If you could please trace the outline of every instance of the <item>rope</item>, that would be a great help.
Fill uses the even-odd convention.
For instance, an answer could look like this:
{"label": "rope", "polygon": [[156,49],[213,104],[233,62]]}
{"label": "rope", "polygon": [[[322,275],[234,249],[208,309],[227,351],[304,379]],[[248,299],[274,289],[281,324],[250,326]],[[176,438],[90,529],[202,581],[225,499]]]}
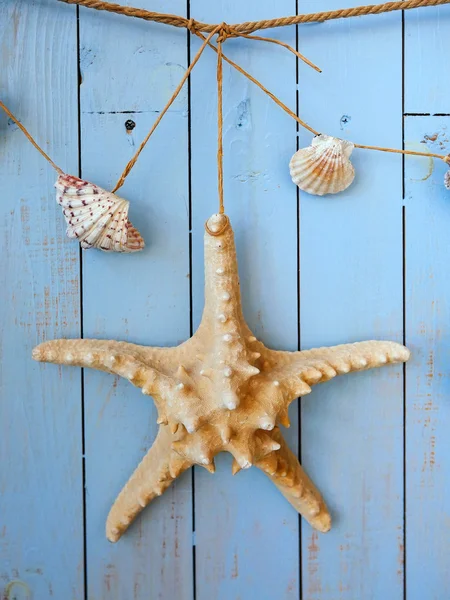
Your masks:
{"label": "rope", "polygon": [[[176,15],[153,12],[98,0],[58,0],[64,2],[116,13],[174,26],[185,28],[202,39],[203,43],[171,97],[161,112],[147,135],[132,158],[126,166],[112,192],[116,192],[123,184],[126,178],[136,163],[147,142],[176,98],[207,45],[211,47],[217,54],[218,124],[218,148],[217,152],[218,178],[219,213],[224,215],[223,172],[223,59],[256,85],[287,113],[303,127],[315,135],[319,135],[317,131],[299,117],[255,78],[222,53],[222,43],[231,36],[275,43],[288,49],[316,71],[322,72],[317,66],[286,43],[268,38],[248,34],[261,29],[293,25],[301,23],[322,22],[327,20],[382,13],[431,6],[449,4],[450,0],[403,0],[376,5],[359,6],[354,8],[323,12],[229,25],[224,22],[217,25],[206,24]],[[355,144],[356,148],[411,155],[438,158],[450,165],[450,156],[421,152]],[[17,125],[33,145],[60,175],[63,172],[35,141],[26,129],[0,100],[0,106]],[[217,47],[212,44],[210,40],[217,33]],[[206,38],[202,33],[207,31],[209,34]]]}
{"label": "rope", "polygon": [[[306,23],[321,22],[337,19],[369,15],[377,15],[394,11],[437,6],[449,4],[450,0],[401,0],[375,5],[365,5],[352,8],[342,9],[256,21],[252,21],[231,25],[236,32],[247,34],[263,29],[288,26]],[[75,4],[98,10],[103,10],[115,13],[182,28],[187,28],[193,33],[199,32],[208,33],[212,32],[218,25],[208,24],[192,19],[187,19],[178,15],[159,13],[146,10],[98,0],[58,0],[70,4]]]}
{"label": "rope", "polygon": [[36,142],[28,131],[0,100],[0,106],[4,111],[13,121],[20,129],[31,143],[38,151],[52,166],[59,174],[63,174],[63,172],[52,160],[45,152]]}

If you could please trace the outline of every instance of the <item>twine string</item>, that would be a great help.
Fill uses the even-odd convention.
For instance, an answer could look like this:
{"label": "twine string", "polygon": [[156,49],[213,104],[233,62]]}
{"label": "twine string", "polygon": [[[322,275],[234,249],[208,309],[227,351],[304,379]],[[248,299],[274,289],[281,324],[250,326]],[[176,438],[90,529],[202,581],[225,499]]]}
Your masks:
{"label": "twine string", "polygon": [[[314,129],[304,121],[297,116],[295,112],[290,109],[274,94],[267,89],[262,83],[225,55],[222,52],[222,59],[224,60],[258,87],[265,93],[279,106],[301,125],[315,135],[320,133]],[[206,40],[205,36],[197,30],[196,35],[202,39]],[[210,42],[208,42],[209,47],[218,52],[217,48]]]}
{"label": "twine string", "polygon": [[[323,22],[328,20],[366,15],[372,15],[401,10],[450,4],[450,0],[403,0],[374,5],[368,5],[345,9],[242,23],[231,25],[224,23],[212,25],[175,15],[153,12],[98,0],[58,0],[66,3],[80,5],[99,10],[103,10],[187,29],[193,34],[197,35],[203,42],[180,82],[136,152],[125,168],[112,192],[116,192],[123,184],[126,178],[136,163],[147,142],[178,95],[207,45],[211,47],[217,54],[218,124],[218,148],[217,152],[218,174],[219,213],[224,214],[223,183],[223,59],[258,87],[289,115],[303,127],[316,136],[320,133],[299,117],[260,82],[241,67],[223,54],[222,43],[231,36],[274,43],[286,48],[315,70],[321,72],[317,66],[286,43],[277,40],[249,34],[261,29],[315,22]],[[355,144],[355,148],[402,154],[438,158],[450,165],[450,155],[444,155],[374,146]],[[26,129],[0,100],[0,106],[17,125],[32,144],[60,175],[63,172],[37,143]],[[217,47],[210,42],[214,34],[218,34]],[[206,38],[201,32],[208,33]]]}
{"label": "twine string", "polygon": [[397,149],[390,148],[384,147],[372,146],[368,145],[354,144],[355,148],[371,150],[385,152],[390,153],[394,153],[406,155],[419,156],[430,157],[440,159],[449,164],[450,162],[450,155],[443,155],[432,153],[428,153],[416,151]]}
{"label": "twine string", "polygon": [[[234,62],[222,53],[222,59],[224,60],[256,85],[290,116],[298,122],[303,127],[315,135],[319,135],[319,133],[307,123],[297,116],[296,114],[255,78]],[[414,151],[397,149],[367,145],[358,144],[354,144],[355,148],[363,149],[408,155],[430,157],[440,159],[450,165],[450,155],[442,155],[438,154]],[[208,44],[214,51],[218,52],[218,50],[210,41]],[[207,39],[197,30],[196,35],[203,39]]]}
{"label": "twine string", "polygon": [[[306,23],[323,22],[331,20],[369,15],[376,15],[401,10],[408,10],[417,8],[438,6],[449,4],[450,0],[398,0],[380,4],[359,6],[351,8],[297,15],[272,19],[245,22],[231,25],[231,28],[240,33],[249,34],[258,30]],[[58,0],[70,4],[75,4],[98,10],[103,10],[115,13],[182,28],[186,28],[205,33],[211,33],[217,25],[204,23],[176,15],[154,12],[128,6],[96,0]]]}
{"label": "twine string", "polygon": [[37,143],[28,131],[10,111],[4,104],[0,99],[0,106],[3,110],[12,120],[19,128],[23,132],[26,137],[31,143],[38,151],[52,166],[56,170],[58,174],[63,174],[63,172],[52,160],[46,153]]}
{"label": "twine string", "polygon": [[223,72],[222,49],[222,42],[218,38],[217,45],[217,110],[218,134],[217,155],[218,177],[219,214],[224,214],[224,202],[223,179]]}
{"label": "twine string", "polygon": [[[323,73],[321,69],[306,57],[292,47],[288,44],[279,40],[270,38],[240,33],[236,31],[236,36],[252,40],[256,40],[263,41],[276,44],[281,46],[287,49],[305,63],[312,68],[318,72]],[[235,31],[232,27],[233,33]]]}

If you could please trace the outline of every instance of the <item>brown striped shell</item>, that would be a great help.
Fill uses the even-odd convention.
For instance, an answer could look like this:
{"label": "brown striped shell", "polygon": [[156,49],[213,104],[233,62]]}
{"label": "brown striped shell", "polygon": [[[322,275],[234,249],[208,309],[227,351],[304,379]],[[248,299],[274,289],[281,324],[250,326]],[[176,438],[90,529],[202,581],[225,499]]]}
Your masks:
{"label": "brown striped shell", "polygon": [[68,237],[78,239],[82,248],[87,249],[94,247],[105,251],[124,252],[128,253],[142,250],[145,245],[144,240],[128,219],[129,202],[93,184],[70,175],[63,174],[58,177],[55,187],[57,191],[57,202],[62,206],[64,216],[68,226],[66,232]]}
{"label": "brown striped shell", "polygon": [[353,143],[326,135],[321,134],[314,137],[310,146],[298,150],[293,156],[290,162],[290,172],[293,182],[302,190],[314,195],[335,194],[348,188],[355,178],[355,171],[349,159],[354,147]]}

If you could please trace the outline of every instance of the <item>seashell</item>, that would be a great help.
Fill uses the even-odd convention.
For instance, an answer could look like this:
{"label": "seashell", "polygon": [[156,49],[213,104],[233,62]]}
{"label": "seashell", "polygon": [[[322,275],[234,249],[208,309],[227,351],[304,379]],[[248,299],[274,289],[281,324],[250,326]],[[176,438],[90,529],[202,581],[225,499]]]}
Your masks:
{"label": "seashell", "polygon": [[93,184],[70,175],[62,174],[58,177],[55,187],[57,191],[57,201],[63,208],[63,213],[68,225],[66,233],[69,238],[75,238],[79,240],[81,247],[87,249],[95,247],[105,251],[126,252],[134,252],[142,250],[145,245],[144,240],[128,219],[129,202]]}
{"label": "seashell", "polygon": [[354,143],[327,135],[321,134],[314,137],[310,146],[299,150],[294,154],[290,162],[290,172],[293,182],[302,190],[314,195],[334,194],[343,191],[353,182],[355,175],[354,168],[349,159],[354,147]]}
{"label": "seashell", "polygon": [[444,176],[444,184],[446,188],[446,189],[450,190],[450,170],[446,172]]}

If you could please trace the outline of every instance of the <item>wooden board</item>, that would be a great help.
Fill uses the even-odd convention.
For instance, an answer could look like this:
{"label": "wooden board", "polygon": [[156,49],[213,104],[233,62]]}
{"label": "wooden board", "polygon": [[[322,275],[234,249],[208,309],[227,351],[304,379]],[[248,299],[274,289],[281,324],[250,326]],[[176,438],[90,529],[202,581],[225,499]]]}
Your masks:
{"label": "wooden board", "polygon": [[[124,380],[89,371],[84,378],[86,466],[87,554],[89,596],[93,598],[170,598],[191,599],[193,592],[192,542],[192,502],[190,473],[186,474],[158,501],[142,514],[121,542],[114,546],[105,539],[105,520],[114,499],[152,443],[157,431],[156,412],[152,400]],[[147,243],[143,253],[120,256],[90,251],[83,256],[83,309],[85,337],[122,339],[148,345],[177,345],[189,336],[190,310],[189,299],[187,89],[181,95],[149,143],[120,193],[130,201],[130,218],[139,228]],[[167,29],[135,20],[126,20],[116,15],[103,15],[84,9],[80,18],[82,175],[110,190],[182,77],[186,64],[186,31]],[[146,7],[163,11],[166,3],[147,2]],[[179,1],[171,6],[176,13],[184,14],[184,3]],[[127,130],[126,122],[131,119],[136,127]]]}
{"label": "wooden board", "polygon": [[[448,337],[446,333],[448,318],[448,280],[446,273],[448,250],[445,235],[447,229],[449,193],[443,186],[443,177],[447,167],[439,161],[409,157],[405,164],[405,197],[406,287],[406,341],[413,349],[413,358],[407,367],[406,398],[406,582],[407,597],[414,600],[425,597],[435,599],[446,597],[450,591],[448,574],[449,536],[449,515],[445,500],[450,464],[448,458],[449,449],[447,432],[449,424],[447,372],[448,354]],[[449,87],[447,78],[441,76],[445,69],[444,47],[450,31],[450,12],[442,7],[428,10],[424,19],[417,10],[405,13],[405,110],[405,144],[407,148],[446,154],[450,152],[448,129],[450,124],[449,118],[422,116],[449,112],[447,99]]]}
{"label": "wooden board", "polygon": [[[296,149],[296,123],[257,88],[229,66],[224,65],[224,131],[225,205],[235,230],[245,315],[256,336],[273,348],[296,349],[298,342],[297,323],[297,212],[296,191],[289,179],[287,161]],[[198,600],[243,598],[250,592],[254,598],[297,598],[299,593],[298,516],[268,479],[257,470],[243,471],[232,478],[230,455],[220,455],[216,462],[217,469],[214,477],[199,467],[195,469],[196,589]],[[192,78],[192,161],[193,249],[193,293],[194,327],[199,323],[203,306],[203,244],[204,222],[218,207],[216,167],[215,157],[217,145],[217,100],[215,76],[216,55],[208,51]],[[261,80],[288,103],[295,106],[296,58],[282,49],[258,42],[231,40],[224,44],[223,52]],[[234,22],[250,19],[256,15],[263,18],[295,12],[295,2],[284,0],[275,6],[270,2],[226,7],[227,21]],[[191,13],[196,18],[210,22],[219,21],[226,5],[192,0]],[[293,451],[297,450],[297,411],[294,405],[290,413],[293,424],[287,435]],[[295,46],[295,29],[267,32]],[[199,43],[192,43],[191,54]]]}
{"label": "wooden board", "polygon": [[[79,250],[65,236],[65,223],[55,199],[55,172],[27,141],[17,126],[2,113],[0,117],[0,180],[2,184],[2,200],[0,204],[0,427],[0,596],[8,600],[59,598],[78,600],[84,595],[81,383],[79,371],[39,365],[31,360],[32,347],[45,340],[65,336],[80,336]],[[76,30],[75,9],[45,0],[37,4],[9,1],[0,5],[0,27],[1,97],[61,167],[76,172],[78,164],[76,49]]]}
{"label": "wooden board", "polygon": [[[334,522],[331,532],[324,536],[315,532],[305,523],[302,528],[303,596],[304,600],[353,600],[357,598],[403,599],[403,392],[402,367],[396,367],[342,378],[315,389],[302,403],[302,455],[304,464],[328,501]],[[300,194],[300,254],[301,340],[302,348],[369,339],[402,340],[402,165],[400,157],[355,149],[353,161],[356,171],[356,180],[346,192],[335,197],[318,198]],[[323,74],[312,82],[313,73],[308,71],[300,82],[301,116],[321,131],[361,143],[395,147],[402,146],[402,34],[401,13],[370,17],[313,25],[300,29],[300,50],[321,66]],[[300,3],[303,13],[318,9],[313,0]],[[337,8],[337,2],[320,2],[323,9]],[[300,138],[304,145],[312,136],[302,133]],[[360,4],[357,0],[346,3],[352,7]]]}
{"label": "wooden board", "polygon": [[450,27],[449,10],[447,6],[428,8],[424,11],[416,10],[405,11],[404,22],[404,78],[405,82],[404,95],[405,113],[409,115],[424,113],[449,113],[448,102],[448,80],[445,76],[445,53]]}
{"label": "wooden board", "polygon": [[[425,158],[408,157],[405,170],[406,240],[406,340],[413,352],[413,358],[407,367],[406,395],[406,542],[408,599],[417,600],[424,597],[435,599],[446,597],[450,592],[448,573],[450,514],[445,500],[450,473],[448,429],[450,425],[450,408],[448,400],[448,336],[446,332],[450,309],[447,297],[448,278],[446,268],[450,256],[446,235],[450,221],[448,209],[449,193],[443,186],[443,176],[447,168],[444,163]],[[449,117],[407,117],[405,124],[405,136],[411,147],[429,148],[429,152],[450,153],[450,145],[448,133],[450,122]]]}
{"label": "wooden board", "polygon": [[[449,595],[447,481],[449,477],[447,357],[447,237],[450,202],[442,183],[444,163],[358,150],[352,156],[358,177],[348,191],[331,199],[298,195],[286,166],[298,143],[306,146],[312,137],[243,76],[224,65],[224,132],[225,204],[236,234],[245,316],[256,335],[272,348],[295,349],[366,339],[406,340],[414,355],[406,370],[397,367],[340,378],[316,389],[290,411],[292,426],[285,436],[327,499],[334,521],[329,535],[316,534],[303,522],[264,475],[252,469],[232,477],[230,456],[217,456],[215,476],[199,468],[187,473],[143,513],[116,546],[107,542],[103,526],[113,500],[153,440],[157,429],[154,403],[125,381],[106,374],[32,363],[31,348],[43,339],[77,336],[121,339],[156,345],[176,345],[188,337],[200,321],[203,304],[203,223],[217,208],[216,151],[216,56],[207,48],[192,77],[154,135],[120,193],[131,202],[130,217],[146,238],[146,251],[132,257],[83,252],[64,236],[65,223],[53,195],[54,172],[12,123],[0,114],[0,180],[4,186],[0,207],[0,595],[6,599],[165,600],[295,599],[312,600],[441,600]],[[47,1],[7,0],[0,4],[0,95],[60,166],[110,190],[174,89],[200,44],[187,31]],[[324,70],[320,76],[281,47],[242,39],[227,39],[223,51],[256,77],[318,130],[361,143],[450,153],[445,52],[450,23],[450,6],[301,26],[297,29],[299,49]],[[289,0],[234,3],[199,0],[141,0],[140,7],[212,21],[234,22],[343,7],[341,0]],[[296,27],[263,32],[296,46]]]}

